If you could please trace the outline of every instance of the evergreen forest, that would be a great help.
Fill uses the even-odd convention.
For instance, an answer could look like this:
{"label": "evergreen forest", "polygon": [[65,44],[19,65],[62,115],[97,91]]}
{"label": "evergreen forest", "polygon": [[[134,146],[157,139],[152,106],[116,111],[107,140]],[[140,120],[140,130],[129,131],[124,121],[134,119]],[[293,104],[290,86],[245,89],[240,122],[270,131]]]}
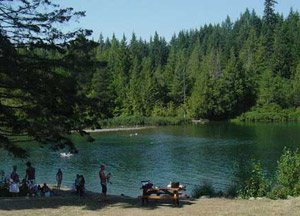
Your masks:
{"label": "evergreen forest", "polygon": [[[168,41],[156,32],[149,40],[144,40],[133,33],[130,38],[104,38],[101,34],[97,41],[89,39],[92,31],[83,29],[72,32],[62,32],[56,25],[85,15],[84,11],[76,12],[71,8],[62,8],[48,0],[1,0],[0,5],[0,147],[21,156],[25,154],[19,143],[35,140],[42,145],[51,143],[50,148],[57,149],[65,147],[75,148],[68,136],[74,130],[85,136],[84,128],[101,128],[101,120],[130,117],[199,119],[253,121],[300,120],[300,16],[298,11],[291,10],[287,17],[275,12],[276,0],[265,0],[263,17],[258,16],[255,11],[245,10],[235,22],[228,17],[222,23],[205,25],[197,29],[184,30],[175,35]],[[40,10],[41,5],[50,9],[45,12]]]}
{"label": "evergreen forest", "polygon": [[[137,37],[134,33],[128,40],[124,35],[120,41],[115,37],[105,39],[100,35],[98,42],[90,41],[83,37],[78,37],[71,45],[69,51],[84,58],[86,62],[101,62],[103,67],[94,66],[88,69],[79,69],[72,75],[77,81],[81,87],[80,92],[96,102],[99,109],[99,117],[103,119],[121,116],[172,117],[184,117],[192,119],[226,120],[235,118],[247,112],[252,113],[258,111],[268,113],[280,113],[286,110],[292,120],[299,119],[300,91],[300,18],[298,11],[291,10],[286,18],[275,12],[276,0],[266,0],[263,18],[259,17],[255,12],[247,10],[234,22],[228,17],[222,24],[204,26],[199,29],[194,29],[187,31],[181,31],[168,42],[156,32],[149,42]],[[80,46],[85,50],[80,53],[76,51]]]}

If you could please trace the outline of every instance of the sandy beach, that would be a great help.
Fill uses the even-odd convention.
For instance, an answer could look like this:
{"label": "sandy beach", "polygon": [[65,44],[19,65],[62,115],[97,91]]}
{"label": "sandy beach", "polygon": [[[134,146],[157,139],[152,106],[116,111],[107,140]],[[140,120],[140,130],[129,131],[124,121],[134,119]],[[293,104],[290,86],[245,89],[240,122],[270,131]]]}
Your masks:
{"label": "sandy beach", "polygon": [[88,192],[84,198],[79,197],[68,190],[57,191],[55,196],[48,198],[27,198],[23,197],[17,198],[0,198],[0,216],[11,216],[20,215],[24,216],[43,215],[48,216],[65,215],[80,216],[84,215],[91,216],[95,215],[120,216],[133,216],[137,215],[146,216],[161,215],[165,216],[184,215],[182,216],[207,215],[299,215],[300,209],[300,198],[294,198],[287,200],[281,200],[259,199],[254,200],[232,199],[218,198],[189,200],[191,199],[180,200],[180,207],[175,207],[171,202],[165,201],[150,201],[149,204],[142,205],[139,199],[130,197],[109,195],[109,202],[98,202],[99,194]]}
{"label": "sandy beach", "polygon": [[88,133],[95,133],[110,132],[127,131],[146,130],[145,129],[155,128],[153,127],[125,127],[123,128],[112,128],[96,129],[85,129],[84,131]]}

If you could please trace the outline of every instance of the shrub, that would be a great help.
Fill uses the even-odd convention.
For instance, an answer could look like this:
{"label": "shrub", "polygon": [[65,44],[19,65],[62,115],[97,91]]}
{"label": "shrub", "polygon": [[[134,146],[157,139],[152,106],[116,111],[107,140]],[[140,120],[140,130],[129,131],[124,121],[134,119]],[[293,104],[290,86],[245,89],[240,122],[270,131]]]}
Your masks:
{"label": "shrub", "polygon": [[270,189],[270,185],[271,185],[265,177],[265,175],[261,167],[260,162],[256,162],[253,158],[250,164],[245,164],[241,167],[239,167],[239,170],[236,175],[237,179],[238,193],[238,195],[244,198],[255,197],[259,197],[266,196]]}
{"label": "shrub", "polygon": [[215,191],[213,187],[211,182],[207,181],[203,181],[203,183],[199,185],[194,186],[193,190],[192,191],[192,197],[195,198],[200,198],[202,196],[208,196],[213,197],[215,195]]}
{"label": "shrub", "polygon": [[281,185],[277,185],[272,188],[271,193],[270,191],[267,195],[268,198],[273,199],[286,199],[289,194],[290,196],[291,191],[287,188]]}
{"label": "shrub", "polygon": [[285,148],[281,157],[279,161],[278,160],[277,180],[278,184],[282,185],[282,186],[288,188],[286,189],[291,193],[287,195],[300,195],[300,155],[297,150],[293,152],[290,150]]}
{"label": "shrub", "polygon": [[154,126],[178,125],[179,125],[191,123],[190,119],[186,119],[182,117],[153,117],[133,116],[118,116],[120,117],[115,117],[111,119],[102,120],[100,123],[103,126],[109,126],[107,127],[116,126],[143,126],[147,125]]}
{"label": "shrub", "polygon": [[300,111],[299,107],[296,109],[292,108],[288,109],[282,109],[279,105],[275,104],[271,104],[260,107],[254,107],[248,112],[244,113],[231,121],[236,122],[274,122],[293,121],[300,121]]}
{"label": "shrub", "polygon": [[237,197],[238,193],[238,186],[237,184],[234,184],[230,185],[227,189],[226,193],[226,197],[231,198]]}

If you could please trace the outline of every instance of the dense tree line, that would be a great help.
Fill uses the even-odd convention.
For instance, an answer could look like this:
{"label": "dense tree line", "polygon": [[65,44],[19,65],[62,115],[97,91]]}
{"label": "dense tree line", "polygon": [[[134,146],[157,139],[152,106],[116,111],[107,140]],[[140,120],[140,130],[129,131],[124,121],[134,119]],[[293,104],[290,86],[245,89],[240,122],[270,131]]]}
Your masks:
{"label": "dense tree line", "polygon": [[[94,49],[90,49],[86,56],[105,63],[106,67],[96,68],[82,72],[80,80],[86,95],[98,102],[102,119],[118,116],[185,116],[196,119],[203,118],[216,120],[229,119],[248,111],[251,107],[276,106],[283,108],[298,107],[300,102],[299,98],[300,92],[299,76],[300,70],[300,18],[299,13],[292,10],[286,18],[274,11],[276,0],[266,0],[264,13],[263,17],[259,17],[255,12],[247,10],[233,23],[228,16],[223,23],[215,25],[206,25],[198,29],[187,31],[182,31],[172,37],[169,43],[157,33],[148,42],[137,38],[134,33],[129,41],[124,35],[120,41],[114,36],[110,39],[105,40],[101,34],[97,45]],[[86,40],[81,41],[82,45],[93,42]]]}
{"label": "dense tree line", "polygon": [[[56,27],[58,23],[64,23],[77,16],[83,16],[84,12],[73,12],[72,8],[62,8],[48,0],[1,0],[0,6],[0,147],[23,156],[23,150],[18,143],[27,142],[29,138],[56,149],[66,147],[75,148],[67,135],[74,129],[82,134],[85,127],[99,127],[98,120],[122,116],[171,117],[202,118],[216,120],[230,119],[248,111],[254,107],[276,107],[282,109],[295,109],[300,106],[300,14],[292,10],[286,18],[274,11],[276,0],[265,0],[265,8],[263,17],[259,17],[255,12],[247,10],[233,23],[229,17],[221,24],[204,26],[199,29],[179,32],[168,42],[156,33],[147,42],[133,34],[129,40],[124,36],[119,40],[115,37],[104,39],[101,34],[98,41],[89,40],[90,31],[82,30],[64,33]],[[41,7],[51,8],[45,12]]]}

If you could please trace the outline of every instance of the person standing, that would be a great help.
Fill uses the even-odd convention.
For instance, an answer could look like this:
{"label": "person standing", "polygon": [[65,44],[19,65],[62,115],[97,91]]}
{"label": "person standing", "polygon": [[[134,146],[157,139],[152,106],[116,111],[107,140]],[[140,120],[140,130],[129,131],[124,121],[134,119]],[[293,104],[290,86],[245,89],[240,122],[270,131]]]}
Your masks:
{"label": "person standing", "polygon": [[13,194],[13,198],[15,195],[16,197],[19,192],[19,175],[17,173],[17,166],[15,166],[17,165],[13,166],[13,170],[11,174],[10,173],[10,177],[12,181],[12,182],[10,186],[9,192]]}
{"label": "person standing", "polygon": [[29,160],[26,164],[27,166],[25,180],[27,181],[28,187],[30,187],[34,185],[35,183],[35,167],[34,169],[31,165],[31,163]]}
{"label": "person standing", "polygon": [[[100,183],[102,188],[102,196],[104,199],[104,201],[107,201],[107,184],[109,181],[111,174],[110,176],[110,172],[108,175],[105,175],[105,167],[102,163],[101,168],[99,172]],[[100,199],[99,201],[101,201]]]}
{"label": "person standing", "polygon": [[58,190],[60,190],[61,185],[63,178],[63,174],[61,170],[62,169],[58,169],[58,171],[56,175],[57,187]]}
{"label": "person standing", "polygon": [[80,180],[79,189],[79,193],[80,197],[84,196],[85,182],[84,176],[82,175],[80,175]]}

